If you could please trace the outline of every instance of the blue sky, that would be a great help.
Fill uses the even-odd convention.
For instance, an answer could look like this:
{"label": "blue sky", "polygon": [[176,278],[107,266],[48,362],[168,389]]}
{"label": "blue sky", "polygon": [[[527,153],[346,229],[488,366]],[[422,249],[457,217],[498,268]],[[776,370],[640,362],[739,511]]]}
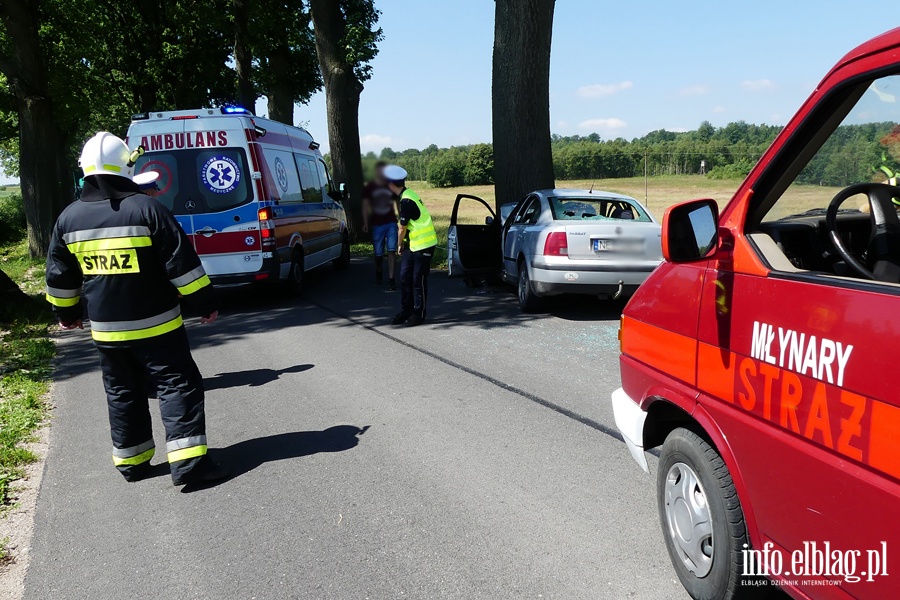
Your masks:
{"label": "blue sky", "polygon": [[[656,129],[695,129],[704,119],[720,126],[739,119],[755,123],[784,124],[834,63],[853,47],[895,26],[888,12],[853,7],[845,1],[723,1],[616,3],[593,0],[557,0],[555,12],[551,65],[551,130],[566,135],[598,132],[605,138],[634,138]],[[373,65],[374,73],[361,97],[360,124],[363,152],[389,146],[397,150],[434,143],[443,146],[491,141],[491,63],[494,1],[488,0],[377,0],[385,36]],[[320,92],[307,106],[299,106],[294,115],[327,147],[325,100]]]}

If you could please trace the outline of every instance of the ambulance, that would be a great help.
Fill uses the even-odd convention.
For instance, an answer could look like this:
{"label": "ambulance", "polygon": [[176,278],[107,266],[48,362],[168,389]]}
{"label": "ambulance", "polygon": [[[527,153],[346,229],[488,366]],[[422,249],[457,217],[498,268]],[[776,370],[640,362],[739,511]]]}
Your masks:
{"label": "ambulance", "polygon": [[200,257],[207,274],[218,286],[276,281],[284,282],[290,291],[301,291],[307,271],[331,263],[338,269],[346,268],[350,259],[349,231],[340,188],[334,185],[315,139],[305,130],[254,116],[250,111],[237,107],[145,113],[133,116],[126,141],[130,147],[143,146],[145,153],[135,165],[135,173],[158,172],[156,199],[172,210]]}
{"label": "ambulance", "polygon": [[656,449],[656,495],[663,538],[680,582],[694,599],[755,597],[778,588],[795,598],[836,599],[883,599],[900,597],[900,223],[900,191],[895,174],[900,167],[900,28],[860,45],[836,64],[782,131],[721,211],[714,200],[696,200],[671,207],[665,214],[662,233],[663,261],[625,306],[620,329],[622,387],[611,395],[615,421],[633,458],[649,473],[646,451]]}

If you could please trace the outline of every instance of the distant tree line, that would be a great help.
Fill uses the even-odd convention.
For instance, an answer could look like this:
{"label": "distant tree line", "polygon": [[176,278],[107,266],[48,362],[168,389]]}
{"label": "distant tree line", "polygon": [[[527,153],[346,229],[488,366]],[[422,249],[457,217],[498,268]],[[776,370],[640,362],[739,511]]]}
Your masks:
{"label": "distant tree line", "polygon": [[[596,133],[585,136],[552,136],[552,151],[555,177],[562,180],[618,178],[647,176],[700,174],[703,169],[707,177],[727,179],[744,177],[781,130],[781,126],[755,125],[740,121],[718,128],[704,121],[697,130],[685,132],[658,130],[630,141],[623,138],[604,140]],[[861,125],[842,125],[830,138],[800,175],[798,182],[813,185],[841,186],[877,177],[876,170],[883,164],[896,170],[900,156],[900,129],[895,132],[895,124],[887,122]],[[411,149],[398,152],[386,147],[377,155],[371,151],[362,158],[368,171],[378,159],[386,160],[404,167],[414,180],[425,180],[437,187],[493,184],[493,151],[490,143],[440,148],[433,144],[423,150]]]}

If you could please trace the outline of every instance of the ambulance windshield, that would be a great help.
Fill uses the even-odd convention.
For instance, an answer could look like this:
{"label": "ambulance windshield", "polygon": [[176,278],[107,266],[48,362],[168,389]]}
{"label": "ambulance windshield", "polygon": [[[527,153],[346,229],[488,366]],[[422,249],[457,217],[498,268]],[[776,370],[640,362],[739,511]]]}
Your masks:
{"label": "ambulance windshield", "polygon": [[157,184],[158,191],[150,194],[176,214],[191,214],[219,212],[238,207],[252,200],[252,186],[244,150],[239,148],[217,148],[213,149],[185,149],[146,153],[138,161],[135,167],[135,173],[154,171],[159,173]]}

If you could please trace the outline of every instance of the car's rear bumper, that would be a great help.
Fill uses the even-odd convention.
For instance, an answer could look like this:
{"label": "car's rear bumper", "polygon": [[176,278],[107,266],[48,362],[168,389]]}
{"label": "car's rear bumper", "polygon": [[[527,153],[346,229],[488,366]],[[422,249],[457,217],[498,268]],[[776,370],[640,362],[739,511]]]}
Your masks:
{"label": "car's rear bumper", "polygon": [[650,473],[643,446],[643,431],[647,413],[633,400],[627,394],[624,389],[620,388],[614,391],[611,398],[616,425],[620,432],[633,458],[645,472]]}
{"label": "car's rear bumper", "polygon": [[540,257],[532,260],[530,276],[535,293],[541,296],[555,295],[565,293],[607,295],[619,293],[627,295],[634,292],[658,265],[659,261],[606,262],[583,260],[572,260],[562,257],[555,259]]}

